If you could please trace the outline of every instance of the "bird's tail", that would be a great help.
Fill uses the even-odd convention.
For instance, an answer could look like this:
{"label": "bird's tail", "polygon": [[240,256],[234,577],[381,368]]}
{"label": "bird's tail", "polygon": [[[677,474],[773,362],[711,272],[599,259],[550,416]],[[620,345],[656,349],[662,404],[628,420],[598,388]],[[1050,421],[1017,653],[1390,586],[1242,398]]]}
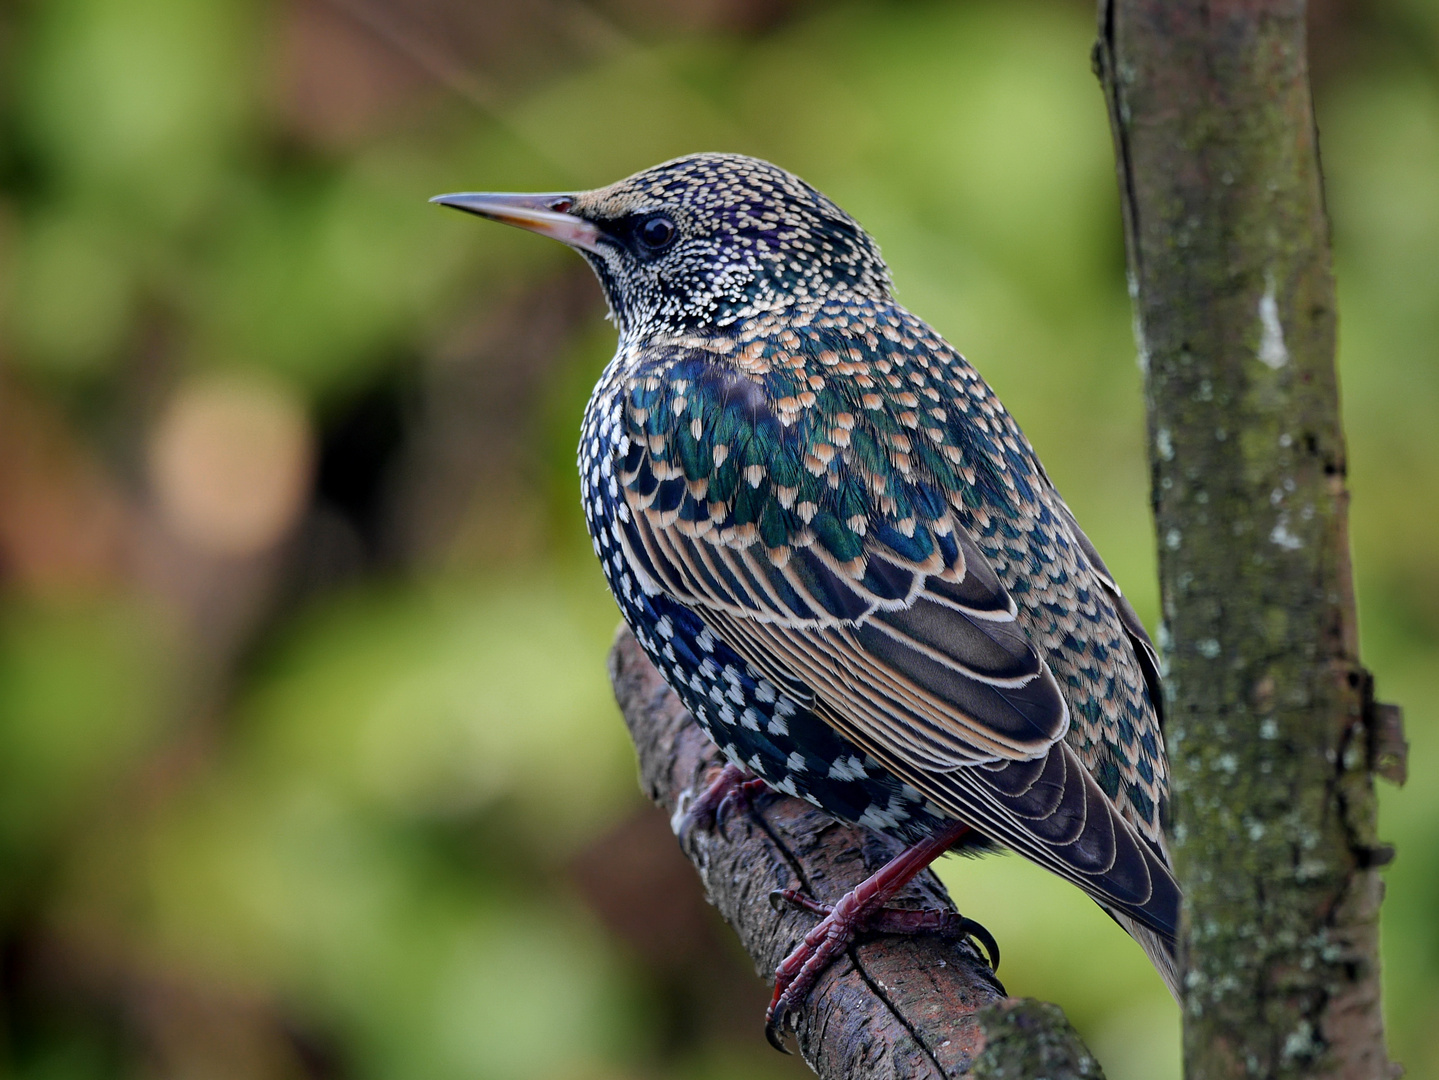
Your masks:
{"label": "bird's tail", "polygon": [[1111,917],[1140,945],[1155,967],[1176,1001],[1182,1004],[1179,967],[1174,944],[1166,935],[1162,935],[1120,912],[1106,908]]}

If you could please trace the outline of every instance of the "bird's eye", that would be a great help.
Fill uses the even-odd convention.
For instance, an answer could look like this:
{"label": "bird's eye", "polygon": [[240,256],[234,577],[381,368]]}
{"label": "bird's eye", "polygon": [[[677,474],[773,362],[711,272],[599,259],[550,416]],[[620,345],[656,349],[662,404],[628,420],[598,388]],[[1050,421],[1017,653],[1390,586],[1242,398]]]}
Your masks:
{"label": "bird's eye", "polygon": [[639,241],[649,254],[656,254],[668,248],[674,241],[677,235],[677,229],[672,219],[665,215],[661,214],[652,216],[641,222],[636,231]]}

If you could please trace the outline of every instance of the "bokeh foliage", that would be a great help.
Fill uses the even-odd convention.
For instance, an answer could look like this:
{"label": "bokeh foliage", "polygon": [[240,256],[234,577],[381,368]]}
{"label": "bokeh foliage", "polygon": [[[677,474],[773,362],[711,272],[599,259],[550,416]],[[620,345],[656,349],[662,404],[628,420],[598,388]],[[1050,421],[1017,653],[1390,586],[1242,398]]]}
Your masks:
{"label": "bokeh foliage", "polygon": [[[700,148],[754,152],[797,170],[856,214],[883,244],[904,301],[964,350],[1005,398],[1147,622],[1157,611],[1138,388],[1104,104],[1087,65],[1093,13],[1080,2],[405,4],[383,0],[33,0],[0,8],[0,1076],[63,1080],[133,1075],[443,1077],[797,1076],[757,1040],[763,997],[700,911],[684,870],[639,797],[602,663],[615,618],[584,539],[572,462],[581,407],[614,342],[593,284],[569,252],[426,205],[441,190],[573,190]],[[1423,778],[1439,760],[1439,357],[1439,6],[1428,0],[1316,7],[1317,101],[1339,273],[1342,361],[1364,649],[1384,696],[1408,708],[1412,784],[1384,794],[1383,831],[1398,847],[1383,923],[1392,1052],[1417,1076],[1439,1072],[1439,797]],[[1141,954],[1082,896],[1017,859],[993,858],[943,868],[955,896],[1003,942],[1007,989],[1061,1002],[1115,1079],[1178,1076],[1177,1013]]]}

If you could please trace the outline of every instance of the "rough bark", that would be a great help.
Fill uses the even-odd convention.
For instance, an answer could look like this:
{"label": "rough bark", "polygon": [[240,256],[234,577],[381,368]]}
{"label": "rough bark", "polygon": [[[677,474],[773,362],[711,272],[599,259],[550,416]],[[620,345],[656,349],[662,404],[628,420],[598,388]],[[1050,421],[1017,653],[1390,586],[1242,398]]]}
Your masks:
{"label": "rough bark", "polygon": [[1079,1042],[1067,1020],[1057,1006],[1031,1000],[1008,999],[985,1008],[978,1018],[987,1036],[987,1044],[975,1062],[972,1074],[975,1080],[1037,1080],[1054,1077],[1072,1077],[1076,1080],[1103,1080],[1103,1074],[1097,1062]]}
{"label": "rough bark", "polygon": [[[826,1080],[890,1080],[969,1076],[1000,1078],[1047,1077],[1051,1080],[1095,1080],[1103,1074],[1056,1007],[1005,998],[1003,988],[972,944],[929,937],[881,937],[861,942],[823,975],[796,1018],[794,1035],[805,1061]],[[770,979],[775,966],[816,922],[816,916],[793,910],[776,912],[768,900],[771,890],[794,887],[830,904],[902,848],[872,833],[844,827],[800,800],[762,795],[749,810],[730,817],[724,830],[693,829],[683,849],[700,873],[710,900],[735,930],[761,976]],[[695,794],[719,763],[717,752],[626,630],[621,630],[611,654],[610,668],[616,696],[638,751],[642,788],[673,820],[682,796]],[[932,874],[925,871],[896,900],[901,904],[954,909],[944,889]]]}
{"label": "rough bark", "polygon": [[1375,868],[1393,854],[1377,842],[1372,774],[1403,775],[1397,712],[1373,705],[1370,678],[1359,662],[1346,523],[1345,459],[1335,369],[1335,297],[1306,57],[1305,5],[1299,0],[1102,0],[1095,63],[1108,99],[1122,199],[1137,342],[1146,385],[1166,654],[1167,741],[1173,772],[1172,850],[1185,894],[1183,919],[1185,1071],[1190,1078],[1374,1078],[1390,1075],[1381,1028],[1377,928],[1382,886]]}

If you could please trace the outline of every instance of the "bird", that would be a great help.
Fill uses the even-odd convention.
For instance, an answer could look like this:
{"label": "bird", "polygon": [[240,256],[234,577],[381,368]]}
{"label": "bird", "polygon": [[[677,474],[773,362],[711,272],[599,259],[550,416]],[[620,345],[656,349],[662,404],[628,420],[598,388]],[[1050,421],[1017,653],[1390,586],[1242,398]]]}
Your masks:
{"label": "bird", "polygon": [[[639,644],[728,762],[691,808],[690,822],[757,787],[805,800],[837,820],[902,841],[905,851],[829,908],[790,892],[782,897],[823,917],[778,967],[765,1030],[776,1047],[795,1009],[859,930],[905,920],[884,907],[904,883],[944,853],[1011,849],[1081,888],[1137,941],[1177,1000],[1176,935],[1181,897],[1167,845],[1168,779],[1159,659],[1142,623],[1009,413],[967,358],[895,299],[892,276],[873,238],[837,204],[788,170],[751,156],[701,152],[667,161],[606,187],[566,194],[455,193],[431,201],[560,240],[582,254],[599,278],[619,340],[583,414],[578,462],[586,523],[611,593]],[[963,928],[998,953],[984,928],[963,919]]]}

